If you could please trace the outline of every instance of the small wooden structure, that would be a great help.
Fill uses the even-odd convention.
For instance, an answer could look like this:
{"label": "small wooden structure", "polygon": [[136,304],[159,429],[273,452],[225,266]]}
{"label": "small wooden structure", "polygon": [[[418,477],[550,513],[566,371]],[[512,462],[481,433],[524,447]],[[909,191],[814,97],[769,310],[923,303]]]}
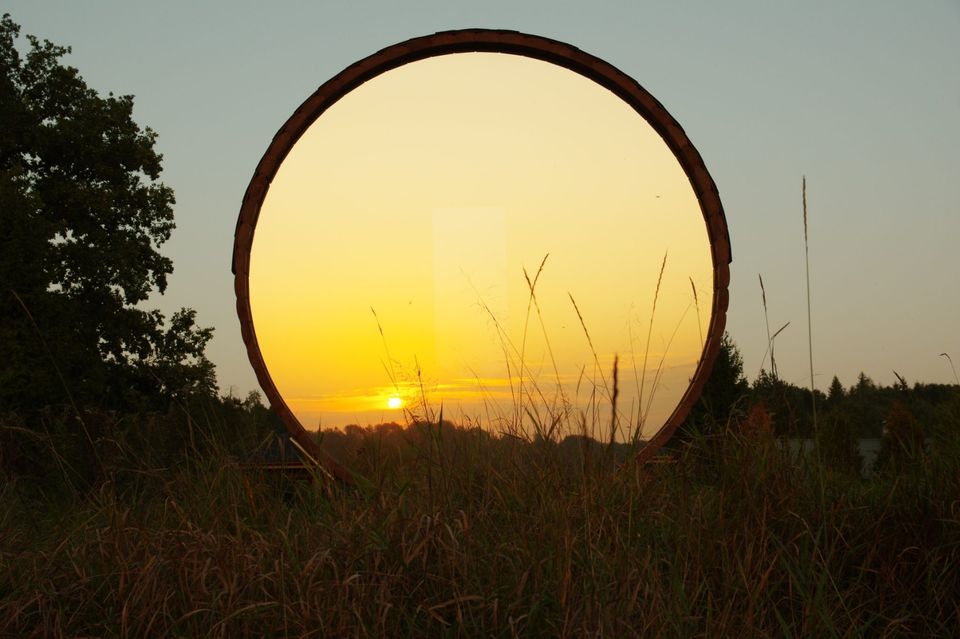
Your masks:
{"label": "small wooden structure", "polygon": [[326,110],[358,86],[395,68],[432,57],[458,53],[483,52],[519,55],[555,64],[582,75],[611,91],[631,107],[658,132],[684,170],[698,199],[710,241],[713,269],[713,305],[702,356],[685,394],[663,426],[639,453],[641,461],[649,461],[682,423],[700,396],[720,349],[728,303],[729,267],[731,251],[726,221],[717,188],[700,155],[679,124],[656,99],[632,78],[606,62],[563,42],[507,30],[466,29],[436,33],[395,44],[356,62],[322,85],[296,110],[278,131],[259,163],[245,193],[236,227],[232,269],[242,335],[251,364],[271,406],[287,426],[292,439],[310,460],[332,476],[349,481],[349,474],[342,466],[323,454],[312,435],[304,429],[279,392],[268,370],[259,346],[251,311],[248,279],[252,243],[259,214],[271,182],[288,154],[303,134]]}

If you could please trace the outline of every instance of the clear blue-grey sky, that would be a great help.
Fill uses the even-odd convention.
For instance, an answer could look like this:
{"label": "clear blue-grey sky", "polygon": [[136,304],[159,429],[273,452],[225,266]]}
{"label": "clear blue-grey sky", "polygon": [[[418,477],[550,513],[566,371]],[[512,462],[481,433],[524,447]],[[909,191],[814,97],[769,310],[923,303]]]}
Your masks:
{"label": "clear blue-grey sky", "polygon": [[778,368],[787,381],[808,385],[801,175],[807,175],[816,385],[825,389],[834,373],[848,386],[862,370],[879,382],[894,382],[893,369],[912,381],[953,382],[945,351],[960,365],[960,88],[960,4],[955,0],[774,3],[770,2],[467,2],[167,2],[7,0],[3,5],[25,32],[74,48],[68,60],[97,91],[135,95],[135,120],[157,131],[165,168],[162,179],[176,191],[177,232],[163,250],[176,264],[167,294],[155,302],[169,313],[183,305],[197,309],[200,323],[217,328],[210,352],[222,388],[242,395],[257,386],[238,331],[230,268],[234,226],[243,192],[260,157],[280,125],[315,88],[349,64],[389,44],[436,31],[468,27],[507,28],[563,40],[608,61],[641,82],[684,127],[714,177],[726,209],[734,255],[728,328],[744,355],[746,374],[754,378],[767,348],[758,274],[763,274],[772,328],[791,323],[776,341]]}

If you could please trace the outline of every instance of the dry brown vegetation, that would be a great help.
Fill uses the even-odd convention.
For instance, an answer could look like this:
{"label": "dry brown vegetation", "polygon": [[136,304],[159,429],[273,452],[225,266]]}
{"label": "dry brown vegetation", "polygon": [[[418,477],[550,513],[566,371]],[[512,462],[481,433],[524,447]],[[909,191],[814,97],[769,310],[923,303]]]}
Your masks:
{"label": "dry brown vegetation", "polygon": [[639,467],[607,457],[603,448],[584,449],[572,457],[557,444],[468,434],[444,439],[443,429],[430,428],[401,455],[385,454],[372,433],[354,464],[365,478],[356,489],[292,480],[239,468],[223,446],[212,445],[165,469],[119,457],[100,481],[80,491],[37,490],[35,480],[5,478],[0,486],[0,635],[7,636],[710,636],[951,636],[960,625],[960,428],[958,419],[928,451],[919,451],[892,470],[863,479],[818,463],[819,456],[789,457],[767,429],[742,429],[735,423],[722,434],[692,439],[680,449],[676,463]]}

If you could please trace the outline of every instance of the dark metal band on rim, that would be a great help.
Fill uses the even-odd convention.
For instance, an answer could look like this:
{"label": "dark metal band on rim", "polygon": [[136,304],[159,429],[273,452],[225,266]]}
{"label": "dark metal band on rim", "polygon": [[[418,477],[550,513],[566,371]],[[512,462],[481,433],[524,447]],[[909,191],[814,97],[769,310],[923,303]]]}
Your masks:
{"label": "dark metal band on rim", "polygon": [[648,460],[672,435],[687,416],[700,395],[716,360],[724,331],[728,304],[729,268],[731,249],[725,217],[716,186],[701,157],[680,126],[660,103],[634,80],[606,62],[565,43],[537,36],[503,30],[468,29],[440,33],[412,39],[386,48],[353,64],[318,88],[293,114],[279,130],[258,164],[244,196],[236,228],[232,270],[242,335],[251,364],[273,410],[278,413],[295,441],[335,476],[349,481],[349,472],[321,451],[315,440],[298,421],[278,391],[266,367],[257,340],[250,307],[248,275],[251,249],[258,216],[271,182],[283,161],[304,132],[332,105],[356,87],[381,74],[411,62],[453,53],[484,52],[519,55],[552,63],[587,77],[611,91],[628,104],[656,130],[669,147],[687,175],[698,199],[707,228],[713,263],[713,299],[711,317],[703,352],[693,378],[681,400],[664,425],[640,452],[640,461]]}

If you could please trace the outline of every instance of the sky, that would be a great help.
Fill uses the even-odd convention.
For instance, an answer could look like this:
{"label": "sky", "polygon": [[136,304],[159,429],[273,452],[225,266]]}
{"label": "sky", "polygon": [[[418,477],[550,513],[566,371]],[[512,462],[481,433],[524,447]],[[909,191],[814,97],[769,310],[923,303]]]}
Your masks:
{"label": "sky", "polygon": [[561,40],[601,58],[633,77],[683,126],[717,184],[726,213],[733,255],[727,328],[743,355],[745,372],[751,380],[765,363],[767,335],[758,276],[763,275],[771,328],[790,323],[776,340],[777,365],[784,380],[809,386],[801,179],[807,177],[814,371],[817,388],[826,388],[835,373],[846,386],[862,371],[879,383],[893,383],[895,370],[911,382],[954,382],[944,351],[960,364],[960,201],[956,191],[960,132],[960,4],[956,0],[780,3],[760,2],[333,2],[48,2],[9,0],[2,6],[26,32],[74,48],[67,60],[96,91],[135,95],[134,120],[158,132],[157,148],[164,156],[163,182],[175,189],[177,230],[162,250],[176,265],[165,295],[150,302],[170,314],[183,305],[197,310],[199,323],[216,328],[209,350],[222,390],[241,396],[258,387],[240,336],[230,269],[234,229],[242,197],[254,169],[275,133],[302,101],[344,67],[390,44],[442,30],[474,27],[511,29]]}
{"label": "sky", "polygon": [[[259,213],[250,260],[250,302],[259,348],[279,392],[304,425],[328,427],[402,419],[387,408],[429,417],[422,403],[456,421],[511,429],[530,408],[540,423],[557,423],[570,434],[580,433],[583,414],[596,430],[611,423],[614,359],[619,355],[618,420],[627,438],[642,421],[644,437],[656,432],[680,401],[699,360],[712,303],[712,251],[697,198],[682,167],[654,128],[609,90],[563,67],[514,55],[469,52],[410,63],[363,84],[326,111],[294,146],[274,178]],[[534,307],[525,275],[537,281]]]}

